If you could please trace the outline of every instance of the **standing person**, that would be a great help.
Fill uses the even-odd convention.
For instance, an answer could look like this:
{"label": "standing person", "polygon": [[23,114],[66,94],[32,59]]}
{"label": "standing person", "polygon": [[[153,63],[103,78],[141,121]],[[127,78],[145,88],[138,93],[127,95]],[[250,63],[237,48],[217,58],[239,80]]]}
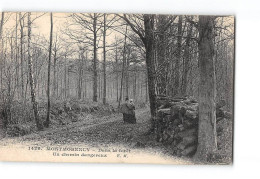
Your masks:
{"label": "standing person", "polygon": [[129,105],[129,100],[126,96],[125,101],[120,107],[120,111],[121,111],[123,115],[123,119],[124,123],[128,122],[129,121],[130,111],[130,107],[129,109],[130,103]]}
{"label": "standing person", "polygon": [[131,100],[130,98],[129,102],[130,112],[130,117],[129,115],[130,121],[128,122],[132,123],[136,123],[135,109],[135,105],[132,98]]}

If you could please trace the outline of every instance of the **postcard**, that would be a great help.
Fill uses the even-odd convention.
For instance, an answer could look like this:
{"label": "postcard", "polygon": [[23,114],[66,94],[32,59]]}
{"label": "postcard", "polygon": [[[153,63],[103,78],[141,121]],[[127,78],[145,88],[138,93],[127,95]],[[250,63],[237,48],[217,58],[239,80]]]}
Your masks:
{"label": "postcard", "polygon": [[224,16],[188,15],[79,13],[25,12],[1,12],[0,23],[0,161],[7,161],[118,163],[174,164],[181,165],[220,164],[231,165],[233,160],[233,129],[235,38],[235,17],[228,15]]}

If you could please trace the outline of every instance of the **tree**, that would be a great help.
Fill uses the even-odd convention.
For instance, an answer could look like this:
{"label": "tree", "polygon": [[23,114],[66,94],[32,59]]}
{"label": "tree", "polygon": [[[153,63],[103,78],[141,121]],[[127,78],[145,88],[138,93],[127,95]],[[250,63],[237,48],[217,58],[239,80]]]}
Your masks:
{"label": "tree", "polygon": [[120,93],[118,107],[119,109],[121,101],[122,100],[123,84],[124,79],[125,75],[125,71],[126,55],[126,48],[127,32],[127,25],[126,27],[124,41],[123,54],[123,58],[122,69],[121,78],[120,89]]}
{"label": "tree", "polygon": [[103,79],[104,77],[103,84],[103,104],[106,104],[106,29],[107,31],[106,26],[106,15],[104,12],[104,18],[103,33],[103,76],[104,74]]}
{"label": "tree", "polygon": [[116,100],[118,103],[119,99],[119,93],[118,88],[119,86],[118,83],[119,85],[118,81],[119,77],[118,68],[118,53],[117,40],[116,42],[115,56],[116,68]]}
{"label": "tree", "polygon": [[174,90],[173,94],[178,96],[179,94],[179,90],[180,90],[179,86],[180,71],[179,67],[180,68],[181,55],[182,47],[182,17],[180,14],[178,22],[178,29],[177,46],[176,62],[175,65],[175,75],[174,86]]}
{"label": "tree", "polygon": [[154,52],[154,41],[155,43],[154,34],[154,15],[149,14],[145,14],[141,16],[143,17],[136,17],[136,18],[141,19],[143,18],[143,23],[144,29],[143,29],[138,25],[133,25],[135,24],[130,21],[130,18],[125,15],[122,16],[118,15],[123,19],[124,19],[134,32],[139,36],[145,47],[145,53],[146,55],[145,60],[146,58],[147,77],[149,96],[150,105],[151,121],[151,130],[153,130],[154,129],[156,113],[156,102],[155,83],[155,79],[154,75],[155,73]]}
{"label": "tree", "polygon": [[153,33],[154,29],[154,15],[149,15],[145,14],[144,17],[145,37],[145,41],[144,39],[145,44],[146,54],[146,62],[147,68],[148,84],[149,94],[150,106],[152,125],[152,130],[154,129],[156,112],[156,99],[155,86],[155,82],[154,73],[155,69],[154,64],[155,66],[154,59],[154,37]]}
{"label": "tree", "polygon": [[62,55],[60,52],[62,50],[63,46],[61,44],[60,39],[57,34],[57,32],[54,40],[53,43],[53,79],[52,92],[52,96],[53,98],[57,98],[58,96],[58,85],[57,76],[57,72],[59,69],[57,68],[58,58],[59,60]]}
{"label": "tree", "polygon": [[32,69],[32,64],[31,47],[31,14],[29,11],[28,16],[28,65],[29,79],[31,91],[31,99],[33,106],[34,116],[36,124],[38,130],[42,130],[43,128],[43,127],[40,121],[38,111],[38,106],[35,95],[35,88],[33,74],[34,76]]}
{"label": "tree", "polygon": [[89,14],[85,13],[79,13],[75,14],[75,13],[70,16],[74,21],[75,23],[71,25],[69,25],[73,27],[67,33],[67,35],[78,43],[82,43],[87,45],[91,45],[93,48],[93,58],[92,62],[93,80],[93,101],[97,103],[97,98],[98,86],[97,81],[98,83],[98,67],[97,69],[98,61],[97,57],[98,43],[98,37],[100,36],[99,32],[102,27],[103,21],[99,19],[104,16],[102,15],[104,14],[92,13],[94,14],[90,13]]}
{"label": "tree", "polygon": [[[3,115],[3,108],[2,110],[0,105],[0,139],[4,137],[5,137],[5,132],[7,121],[6,121],[4,116]],[[2,40],[2,34],[4,22],[4,12],[2,12],[0,26],[0,44]],[[2,51],[1,53],[1,59],[2,61]],[[2,64],[1,66],[1,73],[2,73]],[[2,88],[2,81],[1,83],[1,90]],[[2,74],[1,74],[1,78],[2,78]],[[0,62],[0,64],[1,63],[3,62]]]}
{"label": "tree", "polygon": [[21,74],[21,96],[23,100],[25,100],[24,97],[25,99],[24,86],[24,52],[23,48],[24,44],[24,20],[25,14],[19,13],[19,17],[20,31],[20,54],[21,66],[20,64],[21,72],[20,70]]}
{"label": "tree", "polygon": [[106,104],[106,99],[107,87],[106,70],[106,40],[107,30],[112,27],[113,23],[115,23],[117,21],[116,16],[115,16],[110,19],[108,17],[110,16],[105,13],[103,15],[103,104]]}
{"label": "tree", "polygon": [[[18,14],[16,11],[15,16],[16,14],[15,23],[16,21],[15,25],[16,23],[15,28],[15,61],[17,65],[16,69],[15,72],[16,70],[15,77],[16,75],[15,80],[15,86],[18,86],[19,84],[19,72],[18,63],[19,65],[18,58],[18,49],[19,51],[18,46]],[[19,98],[19,92],[17,92],[17,98]]]}
{"label": "tree", "polygon": [[126,47],[126,51],[127,49],[125,56],[126,63],[125,70],[125,80],[124,78],[125,84],[125,98],[128,98],[129,100],[129,72],[130,60],[131,46],[129,45],[127,46]]}
{"label": "tree", "polygon": [[83,85],[83,74],[84,62],[85,58],[84,53],[86,49],[83,49],[85,48],[79,46],[79,51],[78,66],[78,78],[77,89],[78,99],[80,100],[82,98],[82,94],[83,90],[82,91]]}
{"label": "tree", "polygon": [[182,91],[182,96],[186,96],[187,94],[187,88],[188,74],[190,67],[190,56],[191,58],[190,52],[191,38],[193,26],[193,24],[190,24],[187,34],[187,37],[185,43],[184,52],[183,65],[183,69],[182,73],[183,71],[182,82],[182,86],[181,86],[182,88],[181,93]]}
{"label": "tree", "polygon": [[166,95],[167,74],[167,70],[164,69],[167,67],[166,54],[166,37],[166,32],[167,28],[166,28],[168,20],[167,21],[167,16],[163,15],[159,15],[158,18],[158,40],[157,45],[158,67],[159,65],[158,69],[159,73],[157,75],[157,90],[160,95]]}
{"label": "tree", "polygon": [[57,72],[57,50],[58,52],[57,44],[58,42],[57,33],[56,36],[53,49],[54,53],[53,62],[53,91],[52,95],[54,99],[55,98],[57,97],[56,89],[57,91],[57,80],[56,76]]}
{"label": "tree", "polygon": [[199,16],[199,24],[198,22],[199,36],[198,46],[199,52],[199,112],[199,121],[198,142],[198,146],[197,151],[195,157],[201,159],[206,159],[217,150],[216,122],[216,106],[215,102],[216,92],[215,66],[214,61],[214,21],[215,17],[209,16]]}
{"label": "tree", "polygon": [[51,62],[52,48],[53,32],[53,15],[54,14],[50,13],[50,21],[51,25],[50,30],[50,36],[49,53],[48,70],[47,87],[47,101],[48,99],[47,106],[47,116],[45,124],[45,127],[49,127],[50,119],[50,105],[51,107],[50,102],[50,74]]}

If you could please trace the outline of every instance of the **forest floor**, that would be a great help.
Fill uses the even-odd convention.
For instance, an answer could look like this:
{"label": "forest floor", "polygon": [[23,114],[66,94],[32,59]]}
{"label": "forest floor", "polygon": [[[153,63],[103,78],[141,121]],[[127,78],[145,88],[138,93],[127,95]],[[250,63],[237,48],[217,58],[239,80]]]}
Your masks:
{"label": "forest floor", "polygon": [[[147,107],[136,110],[137,124],[124,124],[122,118],[122,114],[117,113],[113,113],[109,115],[102,116],[94,115],[85,115],[82,120],[63,126],[48,129],[19,137],[8,137],[1,141],[0,142],[0,148],[4,146],[9,146],[14,144],[18,146],[47,146],[45,145],[54,146],[87,146],[91,148],[111,149],[116,146],[126,150],[131,150],[138,154],[143,153],[148,154],[156,159],[155,161],[151,161],[151,163],[159,163],[161,162],[167,164],[193,164],[191,160],[178,158],[171,155],[169,151],[160,143],[155,141],[154,135],[148,135],[149,125],[150,125],[149,121],[150,117],[148,108]],[[133,162],[134,163],[150,163],[144,159],[143,161]]]}

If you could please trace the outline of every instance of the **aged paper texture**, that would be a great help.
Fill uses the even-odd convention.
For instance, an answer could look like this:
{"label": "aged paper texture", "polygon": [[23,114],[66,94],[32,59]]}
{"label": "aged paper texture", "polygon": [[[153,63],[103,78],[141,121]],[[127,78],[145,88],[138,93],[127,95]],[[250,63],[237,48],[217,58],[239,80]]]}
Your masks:
{"label": "aged paper texture", "polygon": [[70,13],[12,12],[2,12],[0,18],[0,116],[0,161],[67,162],[114,163],[182,164],[233,164],[233,132],[234,42],[234,16],[210,16],[139,14]]}

